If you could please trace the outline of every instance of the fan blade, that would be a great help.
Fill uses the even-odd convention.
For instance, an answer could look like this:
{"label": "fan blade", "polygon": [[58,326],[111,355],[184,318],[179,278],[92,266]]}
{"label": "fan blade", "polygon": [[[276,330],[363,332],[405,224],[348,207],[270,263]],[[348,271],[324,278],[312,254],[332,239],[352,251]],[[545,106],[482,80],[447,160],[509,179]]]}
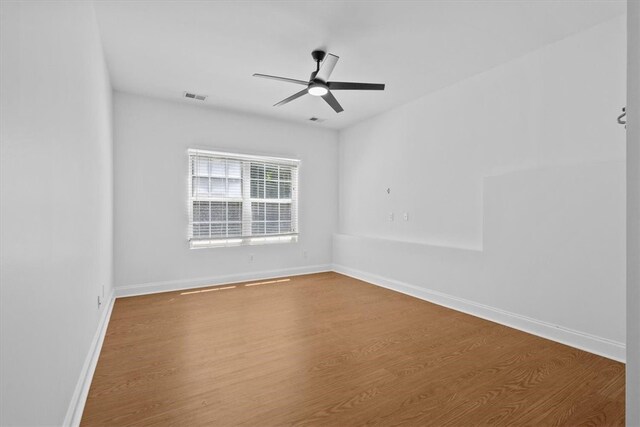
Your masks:
{"label": "fan blade", "polygon": [[254,73],[253,76],[256,77],[271,79],[286,82],[304,85],[306,86],[310,83],[309,82],[301,80],[294,79],[283,77],[269,75]]}
{"label": "fan blade", "polygon": [[385,84],[364,83],[348,82],[328,82],[327,85],[332,90],[385,90]]}
{"label": "fan blade", "polygon": [[280,106],[288,103],[308,93],[306,88],[299,92],[273,105],[276,106]]}
{"label": "fan blade", "polygon": [[329,53],[326,57],[322,63],[321,67],[317,74],[315,78],[324,82],[327,82],[339,58],[338,56]]}
{"label": "fan blade", "polygon": [[321,97],[334,109],[336,113],[339,113],[343,111],[343,109],[337,100],[330,91],[326,94]]}

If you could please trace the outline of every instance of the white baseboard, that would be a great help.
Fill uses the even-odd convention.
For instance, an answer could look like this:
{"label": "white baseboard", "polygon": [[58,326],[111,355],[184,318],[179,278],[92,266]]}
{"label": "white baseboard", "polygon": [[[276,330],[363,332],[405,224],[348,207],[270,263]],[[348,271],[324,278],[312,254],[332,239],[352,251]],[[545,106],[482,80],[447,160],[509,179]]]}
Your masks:
{"label": "white baseboard", "polygon": [[188,289],[257,280],[262,280],[280,277],[302,275],[330,271],[332,270],[332,264],[317,265],[275,270],[271,270],[201,278],[146,283],[126,286],[116,287],[116,297],[125,297]]}
{"label": "white baseboard", "polygon": [[79,426],[90,387],[104,340],[115,301],[115,296],[113,292],[108,299],[107,305],[104,309],[96,332],[85,360],[81,373],[70,402],[64,421],[63,426],[74,427]]}
{"label": "white baseboard", "polygon": [[462,312],[507,326],[595,354],[624,363],[626,355],[626,345],[622,343],[567,328],[517,314],[439,292],[340,265],[334,263],[333,271],[379,286],[424,300]]}

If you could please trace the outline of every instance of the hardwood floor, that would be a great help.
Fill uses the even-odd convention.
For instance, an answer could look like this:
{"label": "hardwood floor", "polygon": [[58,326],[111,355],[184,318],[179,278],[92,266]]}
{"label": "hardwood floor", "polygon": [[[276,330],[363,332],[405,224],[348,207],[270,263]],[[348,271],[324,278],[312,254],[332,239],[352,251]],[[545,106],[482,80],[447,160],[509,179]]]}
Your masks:
{"label": "hardwood floor", "polygon": [[83,426],[169,425],[324,426],[445,426],[508,425],[529,426],[624,425],[624,365],[620,363],[334,273],[325,273],[266,281],[117,299],[82,419]]}

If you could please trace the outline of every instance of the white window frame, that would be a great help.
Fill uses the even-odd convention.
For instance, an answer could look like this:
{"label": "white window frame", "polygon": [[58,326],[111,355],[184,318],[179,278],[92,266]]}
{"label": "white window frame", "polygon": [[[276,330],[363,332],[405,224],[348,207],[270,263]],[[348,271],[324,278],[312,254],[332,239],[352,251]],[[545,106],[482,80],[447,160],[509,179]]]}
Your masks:
{"label": "white window frame", "polygon": [[[300,160],[296,159],[215,151],[191,148],[187,150],[188,168],[188,241],[191,249],[226,247],[231,246],[256,245],[279,243],[288,243],[297,242],[299,234],[298,213]],[[193,156],[198,156],[236,161],[240,161],[242,166],[241,177],[241,197],[215,196],[202,196],[194,190],[193,181],[194,176],[192,162]],[[220,202],[241,202],[241,236],[217,237],[199,237],[194,235],[194,207],[194,203],[199,201]],[[286,199],[274,198],[266,198],[266,178],[264,178],[264,198],[251,198],[251,168],[252,162],[272,166],[276,165],[291,168],[291,197]],[[279,204],[291,204],[291,232],[267,234],[266,203],[273,204],[278,204],[278,226],[290,221],[280,219],[281,209]],[[265,203],[265,219],[257,221],[253,220],[252,213],[252,203]],[[253,235],[253,222],[260,222],[265,224],[265,233]],[[285,183],[289,181],[281,181],[278,173],[278,191],[281,191],[280,183]],[[227,168],[225,174],[225,179],[229,180]],[[208,221],[211,226],[213,221]]]}

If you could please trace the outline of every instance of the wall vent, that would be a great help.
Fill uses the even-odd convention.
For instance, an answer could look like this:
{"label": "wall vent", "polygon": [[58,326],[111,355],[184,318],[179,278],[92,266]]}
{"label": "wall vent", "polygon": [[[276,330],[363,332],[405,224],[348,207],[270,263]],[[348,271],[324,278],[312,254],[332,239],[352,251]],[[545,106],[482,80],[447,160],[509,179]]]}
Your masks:
{"label": "wall vent", "polygon": [[205,95],[201,95],[189,92],[184,92],[183,94],[185,98],[193,99],[201,101],[203,101],[208,97]]}

